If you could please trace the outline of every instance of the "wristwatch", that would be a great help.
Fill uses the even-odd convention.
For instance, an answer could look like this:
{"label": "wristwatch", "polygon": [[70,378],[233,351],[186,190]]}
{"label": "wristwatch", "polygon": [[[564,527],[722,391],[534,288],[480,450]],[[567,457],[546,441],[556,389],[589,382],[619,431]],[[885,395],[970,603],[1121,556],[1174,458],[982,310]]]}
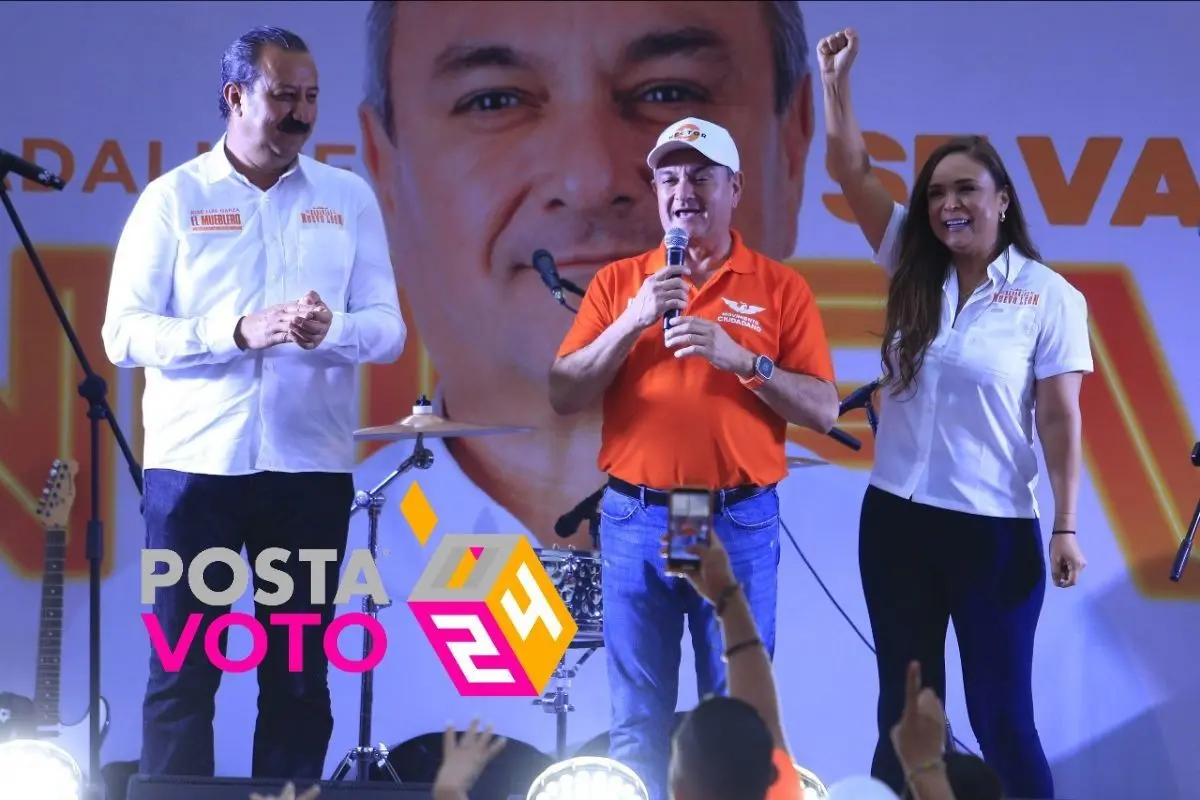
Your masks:
{"label": "wristwatch", "polygon": [[740,378],[740,380],[745,387],[751,390],[756,390],[772,378],[775,365],[771,358],[765,355],[757,355],[754,361],[754,374],[749,378]]}

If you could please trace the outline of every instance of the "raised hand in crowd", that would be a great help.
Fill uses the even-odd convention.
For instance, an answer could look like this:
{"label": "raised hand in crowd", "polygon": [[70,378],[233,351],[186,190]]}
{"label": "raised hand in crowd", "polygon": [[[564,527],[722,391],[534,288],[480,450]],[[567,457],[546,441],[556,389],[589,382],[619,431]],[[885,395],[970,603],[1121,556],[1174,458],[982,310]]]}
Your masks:
{"label": "raised hand in crowd", "polygon": [[906,701],[900,720],[891,730],[892,744],[905,772],[908,791],[915,800],[954,800],[954,795],[949,783],[943,758],[946,741],[946,717],[942,703],[932,689],[922,687],[920,663],[914,661],[909,665],[906,684]]}
{"label": "raised hand in crowd", "polygon": [[459,738],[453,725],[448,726],[444,735],[443,759],[433,786],[433,800],[468,800],[468,794],[489,762],[503,749],[507,742],[506,738],[493,736],[492,727],[488,726],[481,731],[477,731],[479,720],[473,720],[467,730]]}

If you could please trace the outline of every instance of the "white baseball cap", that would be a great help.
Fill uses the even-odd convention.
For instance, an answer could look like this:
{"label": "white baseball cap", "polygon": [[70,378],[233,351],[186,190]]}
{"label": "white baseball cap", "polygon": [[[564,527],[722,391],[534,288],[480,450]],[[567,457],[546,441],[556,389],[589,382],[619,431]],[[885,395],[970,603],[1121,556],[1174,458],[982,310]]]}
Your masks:
{"label": "white baseball cap", "polygon": [[666,153],[688,148],[695,149],[715,163],[728,168],[736,173],[740,171],[740,160],[737,148],[732,137],[727,130],[711,122],[697,118],[691,117],[674,123],[666,128],[659,137],[657,143],[647,157],[647,164],[653,171]]}

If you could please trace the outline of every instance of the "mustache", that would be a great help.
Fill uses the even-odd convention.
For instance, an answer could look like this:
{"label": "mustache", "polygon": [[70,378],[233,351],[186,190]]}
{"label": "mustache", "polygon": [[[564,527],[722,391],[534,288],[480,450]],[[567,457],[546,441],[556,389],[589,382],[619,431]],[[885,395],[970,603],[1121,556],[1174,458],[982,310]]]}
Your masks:
{"label": "mustache", "polygon": [[279,128],[282,132],[292,134],[299,134],[308,133],[311,129],[311,125],[300,121],[289,115],[279,124]]}

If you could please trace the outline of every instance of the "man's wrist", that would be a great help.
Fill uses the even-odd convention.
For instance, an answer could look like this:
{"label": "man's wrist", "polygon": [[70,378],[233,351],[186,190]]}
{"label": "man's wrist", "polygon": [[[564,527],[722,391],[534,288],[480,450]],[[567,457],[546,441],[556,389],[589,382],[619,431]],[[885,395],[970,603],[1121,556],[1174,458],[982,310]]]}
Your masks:
{"label": "man's wrist", "polygon": [[756,366],[758,357],[750,351],[746,350],[741,360],[742,363],[736,371],[739,377],[744,381],[752,380],[757,374],[757,370]]}
{"label": "man's wrist", "polygon": [[245,317],[240,317],[236,324],[233,335],[234,341],[240,351],[246,351],[248,348],[248,344],[242,332],[242,327]]}
{"label": "man's wrist", "polygon": [[636,316],[631,307],[628,308],[617,317],[616,324],[623,338],[637,338],[648,326],[641,326],[637,320]]}

